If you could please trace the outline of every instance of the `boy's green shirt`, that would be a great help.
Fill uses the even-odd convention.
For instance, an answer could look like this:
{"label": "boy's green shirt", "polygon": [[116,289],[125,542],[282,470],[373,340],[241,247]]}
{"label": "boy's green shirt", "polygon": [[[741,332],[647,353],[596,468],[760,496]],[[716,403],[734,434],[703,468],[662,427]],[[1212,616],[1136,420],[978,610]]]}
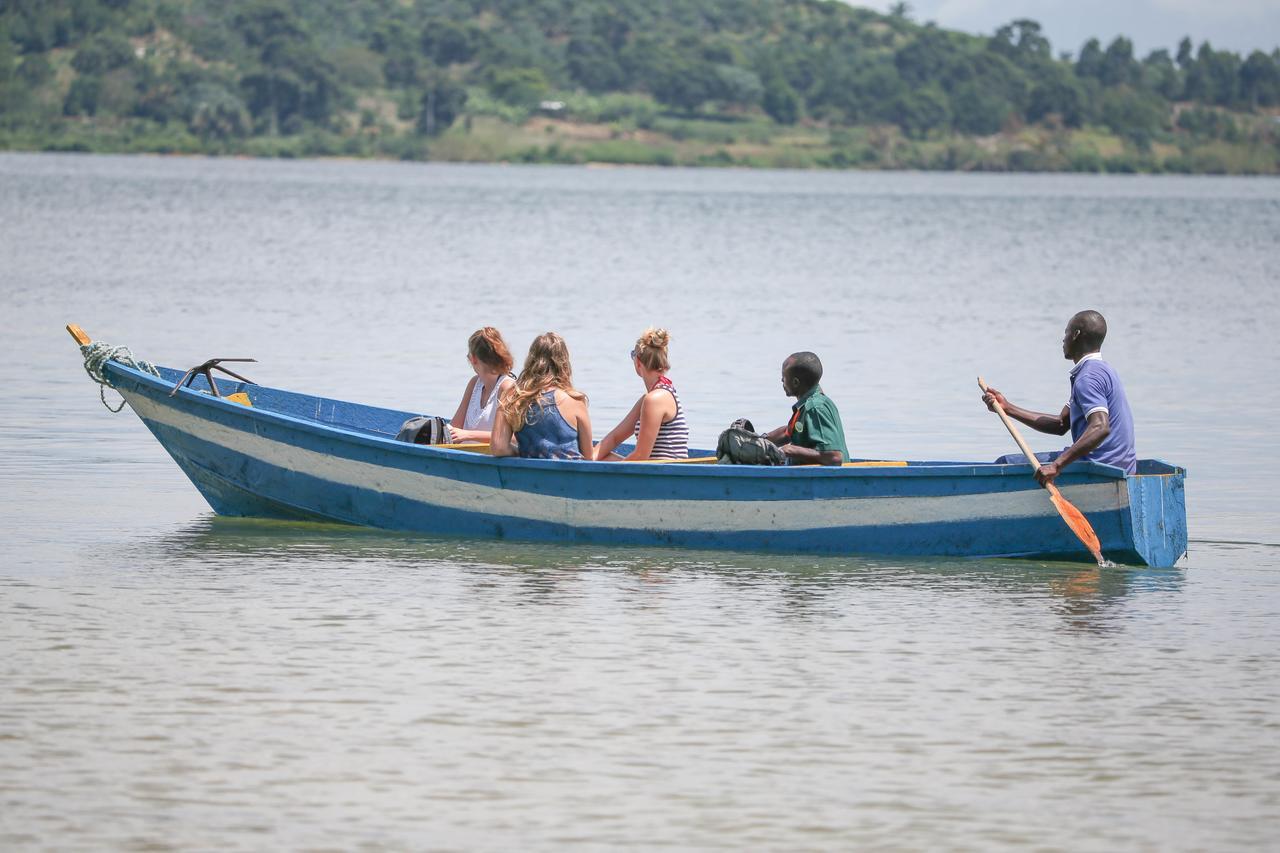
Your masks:
{"label": "boy's green shirt", "polygon": [[820,386],[815,386],[793,404],[793,419],[789,432],[792,444],[820,451],[839,450],[847,461],[849,456],[840,414],[834,402],[822,392]]}

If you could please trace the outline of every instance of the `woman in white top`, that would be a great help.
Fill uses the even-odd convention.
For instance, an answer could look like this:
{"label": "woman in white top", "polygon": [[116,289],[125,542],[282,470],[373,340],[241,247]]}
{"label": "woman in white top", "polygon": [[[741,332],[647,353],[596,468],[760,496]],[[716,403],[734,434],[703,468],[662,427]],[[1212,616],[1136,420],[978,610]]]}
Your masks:
{"label": "woman in white top", "polygon": [[515,381],[511,373],[513,361],[506,343],[497,328],[485,327],[471,334],[468,343],[468,361],[476,374],[467,385],[457,410],[450,423],[450,435],[453,443],[488,443],[502,389]]}

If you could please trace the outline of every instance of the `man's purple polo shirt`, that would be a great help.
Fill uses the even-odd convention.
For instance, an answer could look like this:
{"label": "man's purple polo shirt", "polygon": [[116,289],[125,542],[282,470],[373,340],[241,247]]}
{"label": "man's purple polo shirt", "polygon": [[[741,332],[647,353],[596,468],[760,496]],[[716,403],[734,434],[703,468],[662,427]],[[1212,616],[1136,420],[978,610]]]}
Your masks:
{"label": "man's purple polo shirt", "polygon": [[1118,467],[1129,473],[1136,473],[1135,435],[1132,414],[1120,379],[1110,365],[1103,361],[1100,352],[1086,354],[1071,370],[1070,424],[1073,442],[1079,439],[1086,427],[1089,415],[1097,411],[1107,411],[1111,432],[1085,459]]}

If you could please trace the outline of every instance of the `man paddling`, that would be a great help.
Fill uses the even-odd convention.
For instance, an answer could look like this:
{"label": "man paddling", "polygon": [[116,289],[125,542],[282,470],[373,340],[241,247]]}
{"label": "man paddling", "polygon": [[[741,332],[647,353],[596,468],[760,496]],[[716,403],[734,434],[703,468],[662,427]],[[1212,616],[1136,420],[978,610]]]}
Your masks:
{"label": "man paddling", "polygon": [[[1074,443],[1058,454],[1036,454],[1044,462],[1034,476],[1042,484],[1053,481],[1064,467],[1080,459],[1112,465],[1131,473],[1136,472],[1136,457],[1132,414],[1120,379],[1111,366],[1102,360],[1101,348],[1107,332],[1106,321],[1098,311],[1086,310],[1075,314],[1066,326],[1062,347],[1064,357],[1072,361],[1070,399],[1058,415],[1039,413],[1011,404],[998,390],[991,388],[981,398],[990,411],[995,411],[993,403],[999,403],[1009,416],[1041,432],[1058,435],[1071,431]],[[1014,463],[1027,461],[1023,455],[1000,457],[997,462]]]}
{"label": "man paddling", "polygon": [[786,395],[797,398],[789,423],[768,433],[763,436],[778,445],[787,456],[789,464],[841,465],[848,455],[841,418],[833,401],[823,393],[819,384],[823,370],[819,358],[813,352],[799,352],[787,357],[782,366],[782,383]]}

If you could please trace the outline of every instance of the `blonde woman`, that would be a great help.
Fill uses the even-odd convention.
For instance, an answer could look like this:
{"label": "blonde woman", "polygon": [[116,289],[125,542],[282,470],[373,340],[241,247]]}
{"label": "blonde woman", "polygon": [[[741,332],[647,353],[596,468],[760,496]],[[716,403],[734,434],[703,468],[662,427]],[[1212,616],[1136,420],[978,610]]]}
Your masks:
{"label": "blonde woman", "polygon": [[491,453],[495,456],[518,455],[525,458],[592,459],[592,436],[586,395],[573,387],[569,351],[563,338],[554,332],[547,332],[533,340],[519,378],[503,390],[491,435]]}
{"label": "blonde woman", "polygon": [[639,338],[630,354],[635,372],[644,384],[645,392],[622,420],[596,447],[594,458],[600,461],[613,461],[623,459],[612,451],[631,436],[635,435],[635,449],[625,460],[633,461],[688,458],[688,429],[683,408],[675,388],[666,373],[670,366],[668,352],[670,336],[666,329],[649,327]]}

